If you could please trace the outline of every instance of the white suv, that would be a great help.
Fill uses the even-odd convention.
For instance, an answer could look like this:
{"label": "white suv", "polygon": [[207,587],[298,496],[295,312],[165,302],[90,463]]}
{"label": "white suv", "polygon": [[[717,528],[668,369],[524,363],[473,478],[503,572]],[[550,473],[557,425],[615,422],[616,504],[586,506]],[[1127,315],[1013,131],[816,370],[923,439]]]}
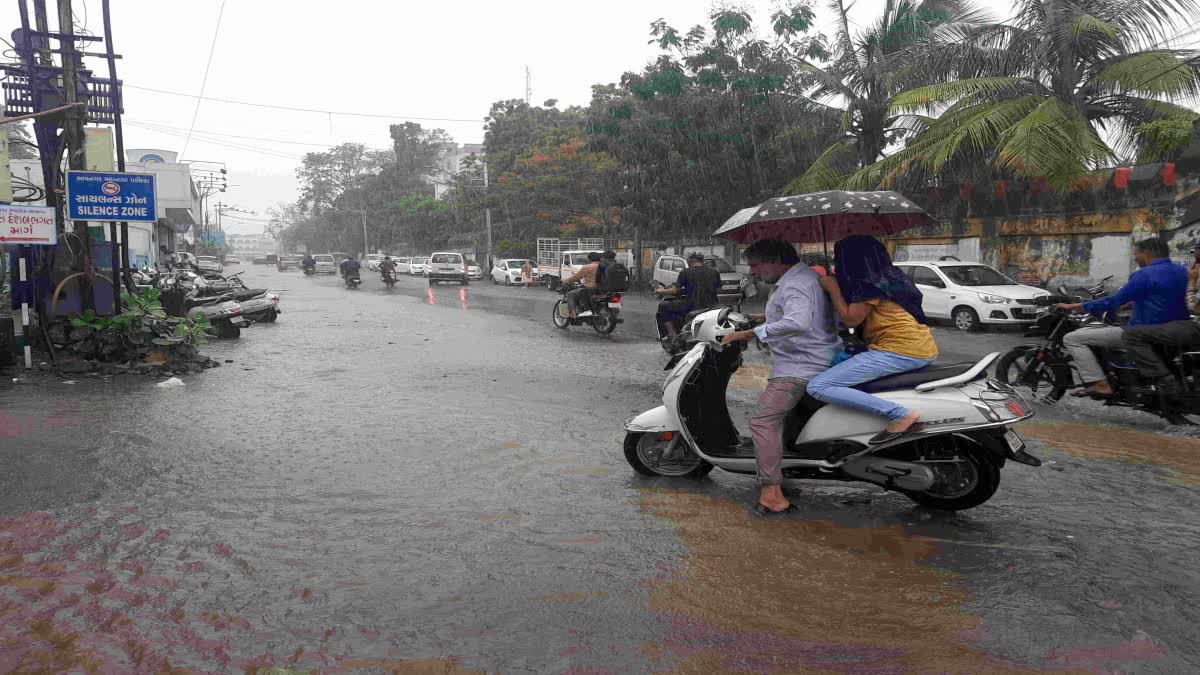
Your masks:
{"label": "white suv", "polygon": [[1048,291],[1016,282],[990,267],[979,263],[951,261],[933,262],[902,262],[895,265],[910,277],[923,295],[922,309],[929,318],[951,319],[960,330],[969,331],[977,330],[983,324],[1011,324],[1020,325],[1032,323],[1048,309],[1035,306],[1034,298],[1051,295]]}
{"label": "white suv", "polygon": [[456,252],[435,252],[430,257],[426,267],[426,275],[431,286],[440,281],[456,281],[465,286],[469,284],[469,271],[463,255]]}

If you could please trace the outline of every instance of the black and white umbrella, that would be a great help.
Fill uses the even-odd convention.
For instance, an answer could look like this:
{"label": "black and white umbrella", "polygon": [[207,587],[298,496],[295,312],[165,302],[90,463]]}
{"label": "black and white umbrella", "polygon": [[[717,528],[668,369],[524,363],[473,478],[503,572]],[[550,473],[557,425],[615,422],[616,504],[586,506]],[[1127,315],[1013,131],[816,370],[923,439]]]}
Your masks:
{"label": "black and white umbrella", "polygon": [[836,241],[851,235],[887,235],[936,221],[920,207],[899,193],[888,191],[857,192],[843,191],[828,191],[770,199],[755,207],[739,210],[713,234],[742,244],[764,239],[779,238],[795,243],[812,243]]}

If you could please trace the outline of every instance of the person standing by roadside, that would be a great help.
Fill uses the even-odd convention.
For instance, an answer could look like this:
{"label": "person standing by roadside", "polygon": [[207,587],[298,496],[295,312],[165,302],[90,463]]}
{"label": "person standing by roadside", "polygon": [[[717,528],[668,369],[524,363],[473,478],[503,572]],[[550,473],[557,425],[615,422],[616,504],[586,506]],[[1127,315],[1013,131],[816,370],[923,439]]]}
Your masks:
{"label": "person standing by roadside", "polygon": [[521,269],[523,286],[527,289],[533,285],[533,269],[531,260],[526,259],[523,264]]}
{"label": "person standing by roadside", "polygon": [[757,325],[754,329],[732,333],[723,340],[723,344],[758,338],[771,349],[773,366],[767,387],[760,396],[758,406],[749,423],[753,437],[761,495],[753,511],[764,516],[795,510],[782,491],[782,457],[784,444],[791,439],[783,439],[784,420],[805,394],[808,382],[829,368],[835,352],[841,343],[835,326],[832,307],[820,285],[818,275],[801,261],[792,245],[780,238],[755,242],[744,252],[753,276],[766,283],[777,285],[764,314],[752,317]]}

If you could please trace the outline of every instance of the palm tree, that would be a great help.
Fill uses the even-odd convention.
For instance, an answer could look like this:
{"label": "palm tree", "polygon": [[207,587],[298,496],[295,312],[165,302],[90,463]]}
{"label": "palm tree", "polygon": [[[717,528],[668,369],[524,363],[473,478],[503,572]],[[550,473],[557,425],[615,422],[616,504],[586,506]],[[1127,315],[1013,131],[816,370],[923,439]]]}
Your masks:
{"label": "palm tree", "polygon": [[876,163],[887,147],[912,132],[910,116],[894,113],[890,108],[891,99],[899,92],[930,82],[920,61],[910,58],[907,50],[937,26],[957,26],[963,29],[984,24],[984,16],[960,0],[889,0],[883,14],[874,26],[856,35],[852,35],[845,0],[831,0],[830,5],[839,20],[832,59],[827,67],[820,67],[804,56],[799,56],[799,87],[807,91],[813,108],[840,126],[840,133],[830,142],[809,169],[785,188],[786,195],[840,187],[846,177],[858,169]]}
{"label": "palm tree", "polygon": [[940,81],[907,90],[891,100],[891,114],[941,111],[939,117],[913,117],[923,130],[901,151],[857,172],[848,182],[851,187],[906,186],[941,177],[990,179],[1010,176],[1045,179],[1054,188],[1066,189],[1088,173],[1117,161],[1155,161],[1186,145],[1197,113],[1178,103],[1200,92],[1200,60],[1195,52],[1166,48],[1175,19],[1196,13],[1196,0],[1018,0],[1016,16],[1010,21],[983,26],[948,25],[932,31],[919,50]]}

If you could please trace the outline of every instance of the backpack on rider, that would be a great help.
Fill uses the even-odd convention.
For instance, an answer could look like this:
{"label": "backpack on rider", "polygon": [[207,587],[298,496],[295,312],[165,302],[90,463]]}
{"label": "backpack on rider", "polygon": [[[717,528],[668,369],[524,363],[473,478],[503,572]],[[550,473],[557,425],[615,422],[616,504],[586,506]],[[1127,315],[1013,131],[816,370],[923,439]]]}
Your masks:
{"label": "backpack on rider", "polygon": [[628,290],[629,278],[629,269],[621,263],[615,260],[615,253],[606,250],[598,277],[598,290],[607,293],[623,292]]}

